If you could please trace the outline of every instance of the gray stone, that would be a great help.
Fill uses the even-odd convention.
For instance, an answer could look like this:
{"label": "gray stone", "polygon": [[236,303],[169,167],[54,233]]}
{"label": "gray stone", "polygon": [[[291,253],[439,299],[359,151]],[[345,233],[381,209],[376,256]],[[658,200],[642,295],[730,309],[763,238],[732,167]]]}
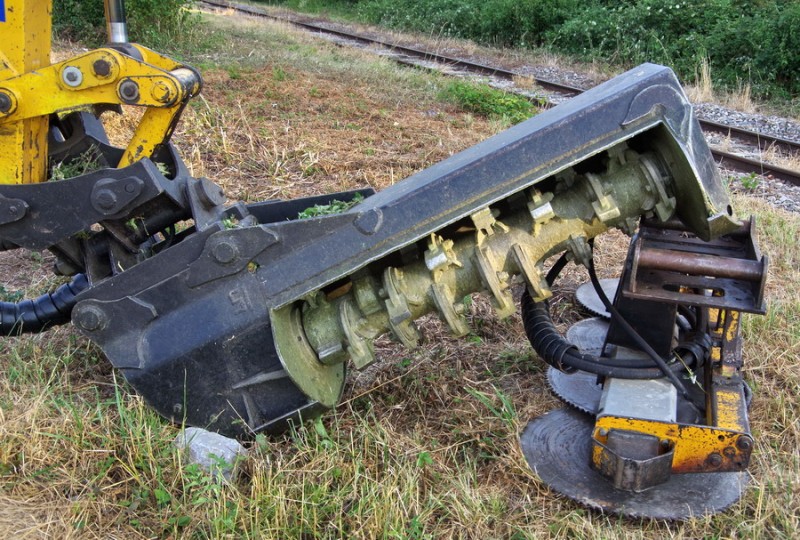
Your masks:
{"label": "gray stone", "polygon": [[176,437],[173,443],[178,449],[183,450],[189,463],[194,463],[215,476],[224,478],[227,482],[231,480],[235,474],[237,465],[246,456],[247,451],[237,440],[226,437],[217,433],[194,427],[188,427]]}

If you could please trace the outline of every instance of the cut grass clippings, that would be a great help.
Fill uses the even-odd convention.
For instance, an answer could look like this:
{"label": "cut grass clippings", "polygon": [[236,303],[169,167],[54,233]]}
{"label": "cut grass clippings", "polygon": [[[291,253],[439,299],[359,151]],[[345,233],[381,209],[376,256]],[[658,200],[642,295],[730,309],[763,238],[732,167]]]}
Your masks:
{"label": "cut grass clippings", "polygon": [[[751,465],[752,482],[741,501],[724,513],[680,523],[651,520],[629,520],[595,513],[550,491],[529,469],[518,447],[518,436],[528,420],[560,405],[547,389],[543,363],[535,357],[523,333],[519,315],[499,321],[485,297],[475,296],[465,303],[472,332],[468,339],[451,338],[436,318],[422,320],[427,345],[413,352],[380,338],[375,347],[380,361],[362,372],[352,372],[340,407],[282,436],[257,436],[237,481],[223,485],[186,463],[170,444],[180,429],[157,416],[122,380],[98,350],[70,327],[0,342],[0,538],[479,538],[792,538],[800,525],[798,448],[800,444],[800,327],[800,248],[795,241],[800,218],[738,195],[733,202],[742,214],[758,214],[762,249],[772,256],[767,317],[749,316],[744,320],[746,375],[756,393],[750,415],[757,448]],[[204,98],[191,104],[173,139],[196,173],[223,183],[230,197],[247,201],[304,196],[367,187],[380,189],[494,134],[498,123],[438,98],[447,83],[429,74],[399,68],[272,24],[261,27],[240,19],[212,19],[225,35],[227,48],[189,60],[205,64]],[[578,315],[571,294],[586,274],[570,264],[551,304],[562,330]],[[625,253],[628,240],[619,233],[597,239],[602,276],[614,275]],[[120,139],[133,124],[129,118],[106,118]],[[19,259],[6,272],[25,274],[41,261]]]}

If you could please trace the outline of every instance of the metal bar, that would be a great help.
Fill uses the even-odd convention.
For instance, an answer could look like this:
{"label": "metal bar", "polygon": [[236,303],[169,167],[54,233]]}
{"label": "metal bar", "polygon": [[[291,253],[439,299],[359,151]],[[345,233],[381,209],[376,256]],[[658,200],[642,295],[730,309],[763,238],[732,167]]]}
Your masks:
{"label": "metal bar", "polygon": [[738,171],[749,172],[786,181],[795,185],[800,185],[800,173],[758,160],[754,160],[733,154],[717,150],[712,149],[712,153],[717,161],[719,166],[733,169]]}
{"label": "metal bar", "polygon": [[127,27],[124,5],[124,0],[104,0],[107,29],[108,42],[114,44],[128,42]]}
{"label": "metal bar", "polygon": [[[42,69],[50,65],[51,35],[51,1],[7,0],[4,20],[0,22],[0,35],[4,41],[0,45],[0,87],[7,86],[4,82],[26,73]],[[42,182],[47,178],[47,136],[49,123],[46,115],[3,124],[0,130],[0,184],[20,184]],[[20,95],[5,88],[0,94],[0,122],[4,116],[12,114],[22,100],[32,98],[26,95]]]}
{"label": "metal bar", "polygon": [[645,268],[685,273],[692,275],[738,279],[749,281],[760,282],[763,277],[763,264],[759,261],[754,261],[665,249],[647,248],[642,247],[638,254],[638,268]]}
{"label": "metal bar", "polygon": [[755,145],[761,149],[765,150],[774,145],[795,152],[800,152],[800,142],[773,136],[766,134],[749,130],[734,126],[727,125],[712,121],[699,118],[699,122],[704,131],[709,132],[715,132],[734,137]]}

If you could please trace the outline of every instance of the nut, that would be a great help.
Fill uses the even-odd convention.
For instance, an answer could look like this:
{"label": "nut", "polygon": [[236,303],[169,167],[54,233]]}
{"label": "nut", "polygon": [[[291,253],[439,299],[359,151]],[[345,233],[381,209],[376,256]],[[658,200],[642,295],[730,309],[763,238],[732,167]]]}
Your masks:
{"label": "nut", "polygon": [[140,96],[139,92],[139,88],[138,84],[134,81],[130,79],[126,79],[120,83],[119,88],[119,94],[122,100],[128,103],[134,103],[138,101]]}
{"label": "nut", "polygon": [[99,59],[94,62],[92,66],[94,74],[99,78],[105,78],[109,76],[111,71],[111,64],[107,60],[103,59]]}
{"label": "nut", "polygon": [[111,210],[116,206],[118,199],[115,193],[108,189],[101,189],[96,193],[95,198],[95,202],[98,207],[104,210]]}
{"label": "nut", "polygon": [[83,74],[80,69],[74,66],[66,66],[62,72],[62,81],[67,85],[71,87],[76,87],[80,86],[83,81]]}

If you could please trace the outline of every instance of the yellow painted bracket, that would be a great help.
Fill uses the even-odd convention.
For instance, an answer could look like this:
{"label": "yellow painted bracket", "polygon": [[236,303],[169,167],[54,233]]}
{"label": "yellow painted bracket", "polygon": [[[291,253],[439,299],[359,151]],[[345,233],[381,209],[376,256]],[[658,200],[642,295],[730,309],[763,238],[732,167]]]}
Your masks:
{"label": "yellow painted bracket", "polygon": [[200,87],[200,80],[196,73],[174,63],[167,69],[155,66],[125,55],[113,49],[98,49],[77,57],[0,82],[0,95],[5,95],[11,104],[4,113],[0,111],[0,124],[76,109],[95,104],[125,104],[150,107],[165,108],[171,107],[196,94]]}
{"label": "yellow painted bracket", "polygon": [[[674,448],[672,467],[672,473],[684,473],[741,471],[747,468],[753,446],[753,440],[749,433],[706,426],[672,423],[612,416],[600,416],[596,421],[593,433],[594,440],[605,445],[612,430],[621,430],[646,434],[658,437],[664,447]],[[593,443],[592,461],[597,468],[602,463],[604,448]]]}
{"label": "yellow painted bracket", "polygon": [[[197,72],[142,46],[130,44],[141,60],[109,48],[97,49],[62,62],[22,73],[0,81],[0,110],[0,133],[9,132],[28,122],[46,119],[48,114],[79,109],[98,104],[123,104],[148,107],[118,166],[123,167],[145,157],[151,157],[158,147],[168,141],[186,103],[201,90],[201,78]],[[12,161],[30,166],[31,162],[44,163],[41,167],[46,167],[46,151],[35,156],[0,156],[0,182],[16,182],[15,178],[4,178]],[[46,138],[41,147],[46,149]]]}

